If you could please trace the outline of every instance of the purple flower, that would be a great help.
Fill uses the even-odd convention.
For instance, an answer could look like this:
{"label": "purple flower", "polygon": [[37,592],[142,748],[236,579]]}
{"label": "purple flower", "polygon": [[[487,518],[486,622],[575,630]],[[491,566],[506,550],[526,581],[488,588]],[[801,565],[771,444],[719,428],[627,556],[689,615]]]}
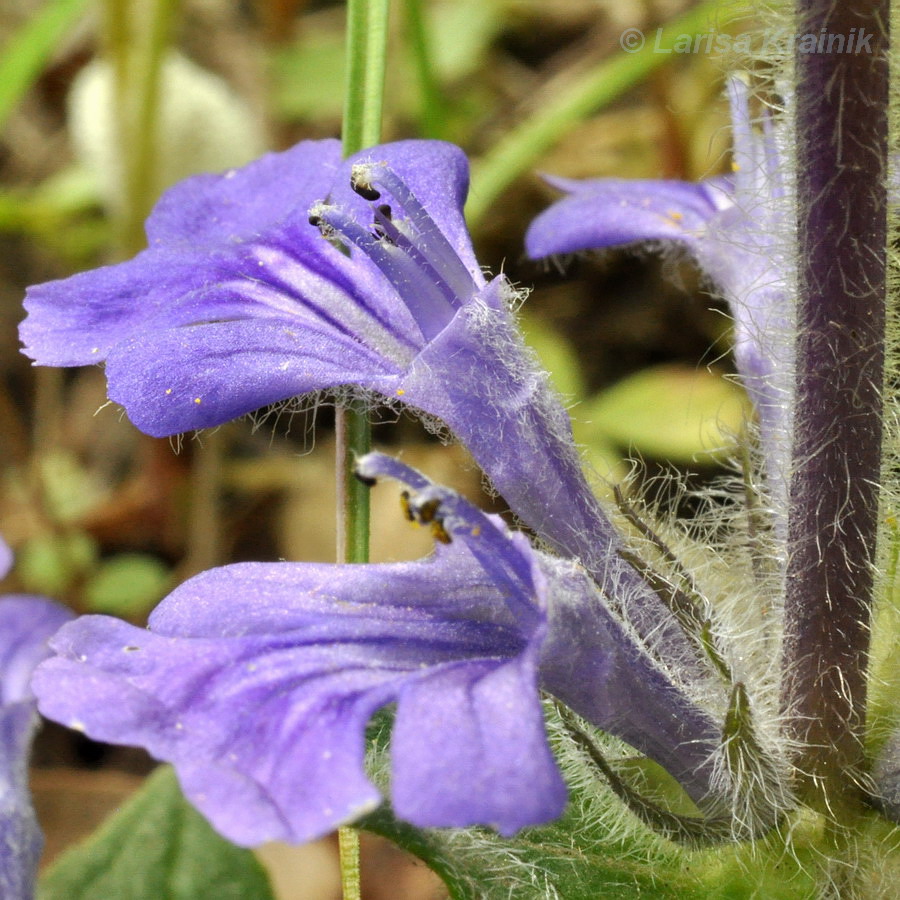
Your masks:
{"label": "purple flower", "polygon": [[728,303],[734,320],[734,349],[737,368],[759,414],[761,438],[771,493],[785,497],[792,390],[793,348],[792,337],[794,261],[788,250],[794,246],[790,186],[786,184],[780,149],[784,136],[766,117],[759,132],[753,128],[746,85],[735,77],[729,84],[733,129],[733,174],[694,184],[680,181],[632,181],[606,179],[583,181],[548,179],[568,195],[534,220],[526,237],[527,251],[533,258],[632,243],[675,243],[688,251]]}
{"label": "purple flower", "polygon": [[[556,546],[581,553],[593,545],[584,536],[608,528],[582,476],[567,417],[521,340],[509,308],[517,294],[503,275],[487,282],[474,256],[461,212],[468,185],[468,163],[458,147],[435,141],[407,141],[375,147],[341,163],[338,141],[307,142],[223,175],[191,178],[165,194],[146,223],[149,248],[130,261],[30,288],[21,333],[28,355],[41,365],[72,366],[105,361],[111,399],[123,405],[138,428],[157,436],[217,425],[264,406],[315,391],[353,385],[442,420],[465,444],[516,513]],[[350,249],[349,257],[331,241]]]}
{"label": "purple flower", "polygon": [[[147,222],[149,248],[129,262],[31,288],[26,304],[30,314],[20,329],[29,354],[42,365],[76,365],[106,359],[110,398],[123,404],[137,425],[155,436],[215,425],[267,404],[320,389],[353,385],[442,420],[462,440],[514,512],[553,549],[580,560],[609,596],[624,597],[623,614],[641,634],[665,635],[686,681],[697,676],[696,657],[658,596],[619,554],[620,539],[584,480],[568,417],[523,343],[509,307],[516,293],[502,275],[487,282],[475,260],[462,215],[469,174],[464,153],[451,145],[432,141],[409,141],[375,147],[341,163],[337,141],[307,142],[224,175],[192,178],[166,193]],[[325,237],[350,248],[349,257]]]}
{"label": "purple flower", "polygon": [[[32,739],[38,725],[36,705],[29,683],[34,667],[49,655],[46,640],[72,616],[68,610],[41,597],[18,595],[0,597],[0,896],[14,900],[26,900],[33,895],[38,861],[44,842],[32,807],[28,784],[28,758]],[[7,545],[0,538],[0,580],[7,575],[12,562],[12,555]]]}
{"label": "purple flower", "polygon": [[44,713],[108,741],[139,744],[177,767],[187,794],[227,836],[240,843],[313,837],[370,809],[379,796],[362,771],[363,729],[375,709],[396,701],[392,793],[399,814],[422,826],[491,823],[506,833],[559,814],[565,793],[544,736],[537,684],[666,767],[704,808],[715,808],[715,759],[720,730],[704,704],[721,707],[727,697],[699,648],[632,561],[582,476],[567,417],[522,342],[509,308],[515,293],[503,276],[487,282],[472,253],[461,212],[469,173],[461,150],[439,142],[408,141],[374,148],[341,163],[336,142],[308,143],[226,175],[191,179],[165,195],[147,223],[150,249],[126,263],[31,289],[22,334],[30,355],[42,364],[69,365],[106,359],[110,398],[122,403],[138,426],[158,436],[215,424],[298,394],[350,385],[438,417],[463,441],[516,514],[566,560],[544,556],[457,497],[398,464],[371,456],[366,474],[387,474],[409,484],[420,519],[440,511],[438,536],[455,539],[431,561],[395,566],[244,565],[215,570],[188,582],[160,605],[146,634],[114,620],[89,616],[62,632],[36,681]]}
{"label": "purple flower", "polygon": [[420,826],[493,825],[505,834],[559,816],[567,795],[545,736],[539,687],[551,691],[579,711],[649,753],[678,775],[699,801],[710,798],[717,730],[712,720],[682,693],[603,611],[597,590],[581,568],[534,551],[526,538],[395,460],[373,453],[360,461],[362,475],[395,477],[409,486],[408,509],[441,539],[436,556],[418,562],[380,565],[242,564],[211,570],[186,582],[157,607],[147,631],[107,617],[85,616],[63,629],[52,643],[57,656],[41,665],[33,680],[43,713],[102,740],[139,745],[175,766],[187,797],[231,840],[248,846],[272,839],[306,841],[373,810],[381,796],[364,772],[364,732],[369,719],[378,708],[396,702],[391,751],[391,794],[397,815]]}

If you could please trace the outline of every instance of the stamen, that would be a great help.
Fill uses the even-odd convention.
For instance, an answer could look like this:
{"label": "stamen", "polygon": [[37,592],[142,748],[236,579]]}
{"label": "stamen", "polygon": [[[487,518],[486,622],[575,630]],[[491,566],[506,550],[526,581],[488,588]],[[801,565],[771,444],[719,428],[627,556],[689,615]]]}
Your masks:
{"label": "stamen", "polygon": [[370,164],[365,174],[365,182],[369,187],[377,186],[389,192],[395,202],[393,207],[403,210],[416,233],[408,235],[423,257],[431,261],[433,267],[450,287],[461,303],[466,301],[477,288],[472,275],[463,263],[456,251],[440,230],[432,218],[403,180],[386,164]]}
{"label": "stamen", "polygon": [[[348,243],[354,245],[372,260],[393,285],[409,310],[426,340],[431,340],[444,329],[455,313],[456,308],[447,295],[446,285],[435,279],[434,272],[430,265],[423,266],[420,259],[410,257],[408,242],[387,217],[378,218],[378,224],[387,232],[384,238],[368,231],[341,208],[326,204],[317,204],[309,212],[319,220],[319,228],[328,237],[327,229]],[[394,245],[397,238],[408,246]]]}
{"label": "stamen", "polygon": [[401,492],[400,498],[401,508],[406,519],[410,522],[415,522],[415,515],[410,505],[410,493],[407,489]]}
{"label": "stamen", "polygon": [[386,216],[382,213],[382,209],[386,207],[389,213],[391,208],[384,205],[375,209],[373,233],[387,241],[401,250],[414,262],[437,288],[442,291],[446,299],[454,309],[459,307],[461,299],[450,284],[445,281],[440,270],[415,242],[415,236],[410,236],[395,223],[390,215]]}
{"label": "stamen", "polygon": [[502,589],[505,602],[510,611],[523,626],[536,624],[541,617],[534,594],[535,588],[530,559],[516,543],[516,539],[470,503],[451,490],[433,484],[420,473],[395,459],[376,452],[359,458],[356,470],[368,477],[384,476],[397,480],[408,488],[402,495],[405,513],[423,524],[429,524],[436,539],[444,543],[458,537],[478,561],[493,582]]}
{"label": "stamen", "polygon": [[352,190],[365,199],[369,201],[377,201],[381,195],[373,186],[369,177],[372,167],[368,164],[355,164],[351,170],[350,185]]}

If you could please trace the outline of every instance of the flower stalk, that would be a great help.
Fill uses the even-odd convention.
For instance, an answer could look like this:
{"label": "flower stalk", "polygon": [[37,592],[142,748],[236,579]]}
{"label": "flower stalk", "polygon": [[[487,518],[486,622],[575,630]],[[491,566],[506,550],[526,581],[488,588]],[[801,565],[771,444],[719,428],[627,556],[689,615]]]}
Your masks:
{"label": "flower stalk", "polygon": [[802,0],[798,5],[798,33],[831,35],[872,33],[871,53],[798,52],[796,98],[798,265],[796,388],[788,528],[789,543],[786,579],[783,698],[789,736],[800,744],[795,762],[802,799],[839,818],[860,804],[867,661],[881,461],[886,279],[888,101],[888,1],[880,0],[862,6],[823,0]]}
{"label": "flower stalk", "polygon": [[103,7],[106,50],[114,72],[115,88],[114,95],[117,142],[121,153],[123,201],[119,214],[117,255],[126,259],[145,245],[143,224],[156,199],[155,158],[157,147],[156,131],[159,106],[159,73],[178,7],[177,0],[151,0],[145,3],[130,3],[125,0],[106,0]]}
{"label": "flower stalk", "polygon": [[[387,33],[389,0],[347,0],[347,64],[342,132],[342,152],[345,157],[380,141],[387,53]],[[355,460],[369,451],[371,446],[371,427],[364,412],[339,406],[336,413],[337,529],[337,557],[339,562],[366,563],[369,557],[369,523],[370,515],[368,489],[354,477]],[[343,827],[338,830],[342,894],[344,900],[359,900],[361,892],[359,838],[356,829]]]}

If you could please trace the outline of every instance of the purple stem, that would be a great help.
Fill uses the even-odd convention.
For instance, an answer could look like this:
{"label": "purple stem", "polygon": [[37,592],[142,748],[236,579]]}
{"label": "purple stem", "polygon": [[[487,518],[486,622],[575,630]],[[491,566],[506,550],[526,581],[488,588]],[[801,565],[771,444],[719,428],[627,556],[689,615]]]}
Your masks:
{"label": "purple stem", "polygon": [[[798,0],[796,117],[799,278],[796,396],[789,517],[789,550],[786,592],[783,696],[790,736],[801,742],[796,759],[800,792],[809,803],[834,813],[855,807],[863,758],[862,745],[866,692],[865,685],[881,458],[887,216],[888,0]],[[816,52],[803,53],[802,35],[816,35]],[[842,34],[845,52],[837,52],[837,41]],[[845,50],[852,34],[855,53]]]}

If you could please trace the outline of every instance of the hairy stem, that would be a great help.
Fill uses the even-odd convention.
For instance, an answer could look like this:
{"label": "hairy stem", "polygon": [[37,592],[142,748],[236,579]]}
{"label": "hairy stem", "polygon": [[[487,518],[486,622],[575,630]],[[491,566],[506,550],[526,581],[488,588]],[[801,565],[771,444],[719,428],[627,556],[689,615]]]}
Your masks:
{"label": "hairy stem", "polygon": [[[793,456],[790,496],[783,695],[790,736],[801,743],[796,760],[800,792],[806,801],[837,816],[857,805],[866,694],[865,687],[881,460],[887,207],[886,200],[889,0],[870,0],[864,4],[832,0],[798,0],[797,34],[823,36],[813,52],[804,52],[798,42],[796,104],[798,232],[798,278],[797,365]],[[860,40],[871,34],[861,52],[836,52],[838,36]]]}

